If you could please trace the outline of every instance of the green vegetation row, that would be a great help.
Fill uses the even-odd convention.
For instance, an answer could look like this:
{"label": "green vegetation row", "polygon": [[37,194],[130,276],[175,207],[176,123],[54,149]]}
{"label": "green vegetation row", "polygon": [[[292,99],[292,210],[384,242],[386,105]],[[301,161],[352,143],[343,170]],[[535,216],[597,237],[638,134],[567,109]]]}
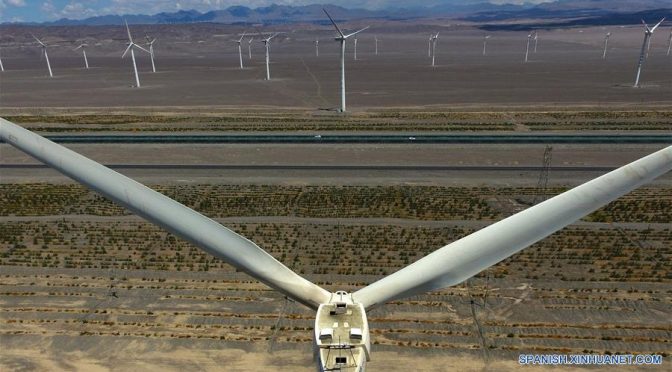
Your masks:
{"label": "green vegetation row", "polygon": [[[173,185],[169,186],[153,186],[156,190],[211,217],[215,218],[249,216],[284,216],[330,218],[399,218],[429,220],[494,220],[502,218],[539,201],[537,188],[410,186],[292,186],[270,185]],[[84,187],[74,184],[1,184],[0,189],[0,216],[87,215],[110,216],[126,215],[131,213]],[[639,189],[613,202],[584,219],[593,222],[623,222],[668,223],[672,220],[672,189],[650,187]],[[565,188],[549,188],[545,194],[554,195],[563,192]]]}

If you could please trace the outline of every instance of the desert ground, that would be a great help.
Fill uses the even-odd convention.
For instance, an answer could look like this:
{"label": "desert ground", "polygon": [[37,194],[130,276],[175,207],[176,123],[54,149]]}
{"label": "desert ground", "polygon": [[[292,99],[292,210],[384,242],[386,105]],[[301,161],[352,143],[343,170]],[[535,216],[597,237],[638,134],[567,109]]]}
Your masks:
{"label": "desert ground", "polygon": [[[0,74],[0,114],[40,134],[69,133],[368,133],[643,133],[668,134],[672,125],[670,63],[662,51],[662,39],[655,39],[640,89],[631,88],[641,35],[639,27],[613,29],[609,59],[600,59],[604,28],[541,30],[538,52],[523,65],[526,32],[492,32],[487,56],[481,56],[483,32],[470,25],[394,25],[378,23],[359,39],[357,62],[347,57],[349,115],[337,114],[337,46],[328,27],[294,31],[288,28],[271,48],[271,81],[263,81],[261,46],[255,42],[252,59],[241,72],[233,38],[244,29],[216,25],[131,27],[137,38],[157,34],[157,74],[150,74],[147,56],[138,57],[143,88],[133,89],[130,61],[119,58],[124,49],[123,28],[6,28],[0,37],[6,73]],[[278,370],[315,370],[311,352],[313,313],[202,251],[148,223],[50,169],[30,167],[39,163],[4,143],[0,145],[0,370]],[[546,183],[544,171],[513,171],[509,167],[542,165],[546,144],[321,144],[67,144],[70,148],[104,164],[142,164],[150,167],[116,169],[247,236],[295,271],[330,290],[353,290],[395,271],[454,240],[601,174],[590,167],[616,167],[664,147],[660,144],[554,144]],[[664,354],[663,365],[620,369],[667,370],[671,336],[672,174],[668,174],[457,286],[385,304],[368,312],[373,346],[369,370],[468,371],[517,370],[519,353],[587,353]],[[81,57],[64,46],[49,51],[56,77],[48,79],[36,46],[28,44],[30,31],[62,45],[85,36],[102,44],[90,47],[90,71],[81,68]],[[165,169],[161,165],[309,165],[325,168],[305,170],[240,170]],[[440,29],[436,68],[428,65],[427,35]],[[426,171],[425,165],[494,166],[496,170]],[[408,170],[331,170],[333,165],[408,166]],[[380,55],[373,55],[373,34],[380,38]],[[314,37],[320,37],[320,57],[314,57]],[[567,166],[586,167],[582,172],[564,171]]]}

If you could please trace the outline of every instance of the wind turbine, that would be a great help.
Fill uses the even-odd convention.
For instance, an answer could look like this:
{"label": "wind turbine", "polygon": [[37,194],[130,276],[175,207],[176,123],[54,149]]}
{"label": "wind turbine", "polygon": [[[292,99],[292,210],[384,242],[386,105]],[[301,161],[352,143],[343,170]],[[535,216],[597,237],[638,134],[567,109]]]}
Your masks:
{"label": "wind turbine", "polygon": [[122,56],[123,59],[130,49],[130,51],[134,70],[135,75],[136,85],[137,89],[141,87],[137,68],[134,51],[134,48],[137,48],[151,54],[149,51],[134,43],[130,31],[130,29],[126,21],[124,21],[126,27],[129,40],[127,47]]}
{"label": "wind turbine", "polygon": [[492,36],[488,35],[486,35],[484,36],[483,47],[483,56],[486,56],[486,52],[487,40]]}
{"label": "wind turbine", "polygon": [[355,35],[354,42],[354,60],[357,60],[357,38]]}
{"label": "wind turbine", "polygon": [[251,59],[252,57],[251,51],[251,47],[253,39],[253,37],[251,37],[248,42],[248,59]]}
{"label": "wind turbine", "polygon": [[1,55],[0,56],[0,72],[4,72],[4,64],[3,66]]}
{"label": "wind turbine", "polygon": [[263,38],[260,33],[260,35],[265,46],[265,51],[266,71],[266,80],[270,80],[270,72],[269,61],[270,63],[269,52],[270,40],[279,34],[278,31],[267,38]]}
{"label": "wind turbine", "polygon": [[443,247],[394,273],[351,293],[340,290],[332,293],[298,275],[251,241],[201,214],[117,172],[17,125],[0,118],[0,139],[108,198],[143,218],[190,242],[201,249],[243,271],[286,296],[316,311],[314,327],[314,347],[319,369],[323,371],[341,370],[345,367],[364,371],[366,361],[370,360],[371,340],[366,312],[389,301],[401,299],[456,285],[565,227],[625,194],[672,170],[672,146],[667,147],[493,224]]}
{"label": "wind turbine", "polygon": [[146,45],[150,46],[149,47],[149,51],[152,65],[152,72],[156,72],[155,64],[154,59],[154,52],[153,45],[156,41],[158,39],[154,38],[150,40],[149,36],[146,35],[146,39],[147,41]]}
{"label": "wind turbine", "polygon": [[431,42],[432,49],[431,47],[432,63],[432,67],[436,66],[435,65],[435,61],[436,45],[439,36],[439,32],[438,32],[431,38],[432,44]]}
{"label": "wind turbine", "polygon": [[369,28],[369,25],[359,30],[349,34],[344,34],[327,11],[323,7],[323,10],[330,20],[334,26],[339,35],[334,39],[340,42],[340,49],[341,71],[341,82],[340,86],[341,94],[341,112],[346,112],[345,86],[345,52],[346,40],[350,37],[359,33]]}
{"label": "wind turbine", "polygon": [[47,47],[47,45],[41,41],[34,35],[32,35],[35,40],[39,43],[42,49],[42,56],[46,59],[46,63],[48,68],[49,74],[49,76],[53,78],[53,75],[48,56]]}
{"label": "wind turbine", "polygon": [[316,39],[314,43],[315,47],[315,53],[316,57],[319,57],[319,39]]}
{"label": "wind turbine", "polygon": [[375,44],[375,55],[378,55],[378,40],[377,36],[374,36]]}
{"label": "wind turbine", "polygon": [[526,49],[525,58],[524,62],[526,63],[528,62],[529,50],[530,45],[530,41],[532,37],[532,36],[531,32],[527,37],[527,44]]}
{"label": "wind turbine", "polygon": [[603,59],[606,59],[608,47],[608,42],[611,35],[611,32],[607,32],[607,33],[605,36],[603,54]]}
{"label": "wind turbine", "polygon": [[72,50],[75,51],[79,49],[82,49],[83,56],[85,64],[85,68],[88,69],[89,69],[88,58],[87,60],[86,50],[85,50],[88,45],[89,44],[83,43],[82,43],[77,47]]}
{"label": "wind turbine", "polygon": [[672,31],[671,29],[668,41],[668,47],[666,55],[669,56],[671,52],[672,48]]}
{"label": "wind turbine", "polygon": [[243,63],[242,51],[242,47],[241,45],[242,41],[245,36],[245,32],[243,32],[242,36],[236,41],[237,43],[239,54],[240,69],[242,69],[244,68]]}
{"label": "wind turbine", "polygon": [[538,37],[538,31],[535,31],[534,36],[534,53],[537,53]]}
{"label": "wind turbine", "polygon": [[636,76],[634,87],[639,87],[640,76],[643,65],[646,58],[646,49],[651,37],[654,33],[655,29],[659,27],[665,19],[664,18],[651,28],[646,24],[644,20],[642,20],[644,27],[644,34],[645,34],[639,58]]}

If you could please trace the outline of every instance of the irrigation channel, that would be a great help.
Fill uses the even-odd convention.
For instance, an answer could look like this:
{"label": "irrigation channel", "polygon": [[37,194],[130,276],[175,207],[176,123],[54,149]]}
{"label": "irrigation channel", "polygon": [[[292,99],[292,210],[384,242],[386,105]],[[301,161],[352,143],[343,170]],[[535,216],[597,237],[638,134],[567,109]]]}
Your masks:
{"label": "irrigation channel", "polygon": [[386,143],[390,144],[401,143],[435,144],[450,143],[497,144],[672,144],[672,134],[667,134],[579,135],[514,135],[510,134],[494,135],[489,134],[477,135],[466,135],[424,134],[420,135],[402,134],[379,135],[375,134],[351,135],[286,135],[272,134],[250,135],[211,134],[205,135],[177,135],[173,134],[145,135],[108,134],[104,135],[46,135],[45,137],[55,142],[62,143],[183,143],[187,144],[240,143],[244,144],[273,143],[302,144],[333,144]]}

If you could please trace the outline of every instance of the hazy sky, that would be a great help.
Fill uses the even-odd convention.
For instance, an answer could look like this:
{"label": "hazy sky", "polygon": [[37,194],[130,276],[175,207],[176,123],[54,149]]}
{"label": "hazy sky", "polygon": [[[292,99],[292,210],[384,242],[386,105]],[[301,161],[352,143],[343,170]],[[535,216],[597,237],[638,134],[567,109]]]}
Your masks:
{"label": "hazy sky", "polygon": [[[328,1],[310,0],[166,0],[24,0],[0,0],[0,22],[16,21],[37,22],[60,19],[61,18],[80,19],[98,15],[119,14],[153,14],[161,12],[170,12],[194,9],[201,11],[205,11],[225,8],[234,5],[244,5],[250,7],[266,6],[273,3],[285,5],[303,5],[324,2]],[[416,5],[435,5],[448,2],[456,2],[456,0],[417,0],[410,1],[396,0],[341,0],[332,3],[348,7],[362,7],[370,9],[377,9],[389,6],[407,7],[411,4]],[[457,0],[464,3],[488,2],[495,3],[534,3],[547,2],[556,0]]]}

